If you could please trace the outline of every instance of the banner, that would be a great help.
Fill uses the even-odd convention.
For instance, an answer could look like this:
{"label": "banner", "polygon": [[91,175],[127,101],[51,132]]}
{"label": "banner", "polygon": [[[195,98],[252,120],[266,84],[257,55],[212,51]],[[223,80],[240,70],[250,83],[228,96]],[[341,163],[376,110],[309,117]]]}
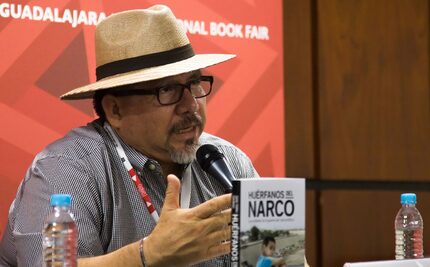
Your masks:
{"label": "banner", "polygon": [[[95,25],[112,13],[130,9],[146,8],[161,2],[131,0],[117,1],[85,0],[60,0],[18,1],[0,2],[0,182],[0,228],[4,228],[9,207],[16,193],[17,188],[34,156],[48,144],[61,137],[72,128],[84,125],[95,118],[91,100],[60,101],[59,96],[76,87],[95,81],[94,35]],[[282,14],[282,1],[239,0],[235,1],[208,0],[204,1],[191,0],[173,1],[160,1],[169,6],[186,30],[196,53],[226,53],[238,55],[234,60],[205,69],[202,73],[215,76],[214,91],[208,98],[206,131],[226,139],[239,147],[250,157],[261,176],[285,176],[284,161],[284,132]]]}

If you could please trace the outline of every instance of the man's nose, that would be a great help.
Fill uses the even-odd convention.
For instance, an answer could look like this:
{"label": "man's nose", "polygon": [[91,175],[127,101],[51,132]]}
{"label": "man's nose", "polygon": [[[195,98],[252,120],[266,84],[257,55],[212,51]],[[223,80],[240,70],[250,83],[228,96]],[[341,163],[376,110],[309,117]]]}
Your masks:
{"label": "man's nose", "polygon": [[197,111],[198,109],[198,104],[196,98],[192,95],[191,90],[190,88],[184,88],[184,91],[181,99],[179,103],[178,102],[178,107],[179,113],[183,113],[190,112],[192,113]]}

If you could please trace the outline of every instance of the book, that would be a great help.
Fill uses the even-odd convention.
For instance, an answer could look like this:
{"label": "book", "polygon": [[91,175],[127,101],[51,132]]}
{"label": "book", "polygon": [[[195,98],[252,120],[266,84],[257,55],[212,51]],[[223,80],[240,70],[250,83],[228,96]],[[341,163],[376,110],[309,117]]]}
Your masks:
{"label": "book", "polygon": [[305,178],[259,178],[257,179],[239,179],[232,181],[233,186],[232,199],[232,217],[231,226],[232,230],[231,245],[231,267],[262,267],[271,266],[282,267],[286,266],[291,267],[304,266],[305,246]]}

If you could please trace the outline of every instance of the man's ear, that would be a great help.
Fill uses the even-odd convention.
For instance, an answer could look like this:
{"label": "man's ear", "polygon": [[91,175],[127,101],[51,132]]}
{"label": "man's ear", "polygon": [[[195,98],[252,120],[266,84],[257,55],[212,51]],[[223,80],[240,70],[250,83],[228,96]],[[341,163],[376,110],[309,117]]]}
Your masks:
{"label": "man's ear", "polygon": [[108,94],[103,97],[103,98],[101,103],[106,116],[107,121],[115,128],[120,128],[121,120],[120,104],[118,98],[112,95]]}

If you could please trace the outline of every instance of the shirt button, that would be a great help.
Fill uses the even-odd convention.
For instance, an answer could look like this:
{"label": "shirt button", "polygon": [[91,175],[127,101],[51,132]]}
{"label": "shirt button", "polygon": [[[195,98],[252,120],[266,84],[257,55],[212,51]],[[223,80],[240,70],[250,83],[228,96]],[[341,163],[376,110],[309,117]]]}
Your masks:
{"label": "shirt button", "polygon": [[157,168],[156,167],[155,165],[151,163],[152,164],[148,164],[150,165],[148,166],[151,171],[153,171]]}

